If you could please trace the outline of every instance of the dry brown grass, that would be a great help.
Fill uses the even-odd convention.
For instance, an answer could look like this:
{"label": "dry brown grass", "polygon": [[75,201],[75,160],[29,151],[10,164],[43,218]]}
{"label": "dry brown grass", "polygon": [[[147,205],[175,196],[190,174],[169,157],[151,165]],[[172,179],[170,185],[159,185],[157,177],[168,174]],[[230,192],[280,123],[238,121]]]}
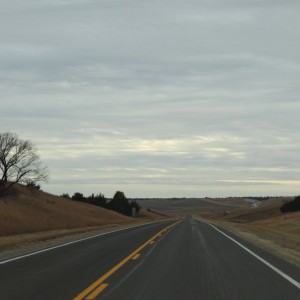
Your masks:
{"label": "dry brown grass", "polygon": [[220,206],[228,205],[230,209],[230,207],[246,207],[250,205],[243,199],[245,198],[236,197],[231,197],[227,198],[219,198],[221,199],[215,198],[208,198],[202,199],[202,201],[213,204],[222,205]]}
{"label": "dry brown grass", "polygon": [[231,213],[231,214],[225,218],[232,222],[243,223],[247,223],[262,220],[271,219],[271,220],[275,217],[279,216],[283,216],[280,210],[280,207],[287,201],[291,199],[282,197],[280,198],[275,198],[265,201],[260,202],[259,206],[255,208],[254,207],[241,209]]}
{"label": "dry brown grass", "polygon": [[119,214],[115,212],[87,204],[73,201],[42,192],[34,189],[30,189],[23,186],[16,186],[16,195],[0,198],[0,236],[12,235],[52,230],[61,229],[67,229],[87,227],[104,226],[110,224],[121,224],[133,222],[133,219]]}
{"label": "dry brown grass", "polygon": [[300,212],[282,214],[279,207],[287,200],[282,198],[264,202],[260,207],[244,209],[237,211],[228,216],[207,213],[203,214],[197,214],[223,227],[269,251],[279,256],[283,257],[292,263],[300,266]]}
{"label": "dry brown grass", "polygon": [[174,215],[166,213],[151,209],[147,208],[147,209],[142,208],[140,211],[140,216],[151,219],[157,219],[157,218],[161,219],[170,218],[174,217]]}
{"label": "dry brown grass", "polygon": [[29,189],[23,186],[16,186],[15,192],[14,196],[0,197],[0,260],[3,260],[65,243],[79,239],[121,228],[141,223],[166,219],[168,216],[162,216],[155,213],[150,213],[142,209],[140,217],[134,219],[106,209],[83,203],[59,197],[33,189]]}

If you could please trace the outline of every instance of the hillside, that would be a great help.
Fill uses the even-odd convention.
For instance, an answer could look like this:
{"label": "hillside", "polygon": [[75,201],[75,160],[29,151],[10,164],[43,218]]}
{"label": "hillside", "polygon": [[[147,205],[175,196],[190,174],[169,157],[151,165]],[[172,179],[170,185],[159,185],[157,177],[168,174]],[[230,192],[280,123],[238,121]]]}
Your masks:
{"label": "hillside", "polygon": [[282,213],[279,208],[287,201],[293,200],[291,198],[276,198],[265,201],[262,201],[257,207],[245,208],[238,210],[226,216],[219,214],[197,214],[229,230],[274,253],[279,256],[284,257],[291,262],[300,266],[300,212]]}
{"label": "hillside", "polygon": [[59,229],[67,229],[99,226],[115,224],[123,224],[133,222],[133,219],[103,208],[59,197],[34,189],[30,189],[21,185],[16,185],[14,196],[7,196],[0,199],[0,236],[12,235],[36,232]]}

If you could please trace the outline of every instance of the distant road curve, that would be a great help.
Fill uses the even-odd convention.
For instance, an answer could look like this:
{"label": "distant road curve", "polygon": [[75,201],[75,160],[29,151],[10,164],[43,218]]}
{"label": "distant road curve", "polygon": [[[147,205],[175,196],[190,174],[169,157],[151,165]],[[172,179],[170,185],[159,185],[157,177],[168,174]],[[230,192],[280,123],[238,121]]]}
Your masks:
{"label": "distant road curve", "polygon": [[132,228],[100,236],[8,262],[0,265],[0,279],[1,299],[109,299],[174,300],[193,299],[216,300],[283,300],[300,300],[300,269],[213,225],[185,216],[182,220],[161,222]]}

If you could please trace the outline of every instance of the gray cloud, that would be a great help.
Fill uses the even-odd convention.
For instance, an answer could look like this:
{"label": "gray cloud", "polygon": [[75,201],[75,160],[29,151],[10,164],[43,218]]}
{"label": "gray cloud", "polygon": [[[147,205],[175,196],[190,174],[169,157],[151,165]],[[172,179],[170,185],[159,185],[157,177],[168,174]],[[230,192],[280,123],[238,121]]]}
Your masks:
{"label": "gray cloud", "polygon": [[3,2],[0,14],[0,92],[1,100],[0,121],[1,131],[17,132],[20,137],[31,139],[38,147],[41,155],[51,169],[51,182],[44,188],[56,193],[82,191],[88,193],[101,191],[110,195],[117,189],[123,188],[131,196],[182,196],[257,194],[296,194],[300,176],[298,131],[300,59],[299,48],[299,2],[291,0],[229,1],[139,1],[135,0],[83,1],[16,1]]}

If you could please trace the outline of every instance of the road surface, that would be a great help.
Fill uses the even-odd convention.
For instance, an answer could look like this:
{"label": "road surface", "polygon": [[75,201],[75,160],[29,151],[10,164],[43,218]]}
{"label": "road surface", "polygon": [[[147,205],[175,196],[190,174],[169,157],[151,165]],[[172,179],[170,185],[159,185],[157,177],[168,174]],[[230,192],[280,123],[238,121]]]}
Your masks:
{"label": "road surface", "polygon": [[195,299],[212,300],[300,300],[300,269],[224,231],[186,215],[182,220],[160,222],[127,229],[107,234],[11,261],[0,262],[0,299],[40,299],[71,299],[78,300],[85,299],[132,300],[136,299],[147,300],[191,300]]}

